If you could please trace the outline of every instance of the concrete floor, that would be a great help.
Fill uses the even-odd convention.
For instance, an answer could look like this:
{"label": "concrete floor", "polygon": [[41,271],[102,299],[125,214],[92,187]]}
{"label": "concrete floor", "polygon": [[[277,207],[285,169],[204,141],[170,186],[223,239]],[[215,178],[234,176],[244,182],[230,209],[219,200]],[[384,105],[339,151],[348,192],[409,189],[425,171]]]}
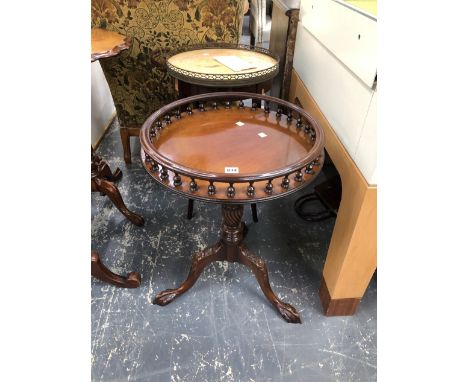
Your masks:
{"label": "concrete floor", "polygon": [[191,221],[185,220],[187,200],[158,185],[143,169],[138,158],[139,140],[132,137],[133,165],[126,166],[123,161],[118,126],[115,122],[97,151],[114,168],[121,167],[124,178],[117,184],[129,209],[144,216],[146,223],[142,228],[132,225],[113,205],[109,199],[96,193],[92,194],[92,249],[100,253],[103,261],[116,273],[138,272],[142,273],[142,285],[137,289],[120,289],[92,279],[92,381],[295,381],[376,381],[376,279],[372,280],[356,314],[351,317],[324,317],[318,295],[319,283],[334,223],[333,219],[318,223],[302,221],[293,210],[294,201],[302,194],[312,191],[313,186],[290,196],[259,205],[259,223],[254,224],[248,208],[243,215],[249,229],[246,244],[267,262],[272,288],[280,298],[296,307],[302,317],[302,324],[287,324],[263,295],[251,271],[242,265],[221,262],[208,266],[193,288],[166,307],[152,306],[151,301],[157,292],[176,286],[186,279],[192,253],[216,241],[221,220],[220,207],[214,204],[195,202],[195,216]]}

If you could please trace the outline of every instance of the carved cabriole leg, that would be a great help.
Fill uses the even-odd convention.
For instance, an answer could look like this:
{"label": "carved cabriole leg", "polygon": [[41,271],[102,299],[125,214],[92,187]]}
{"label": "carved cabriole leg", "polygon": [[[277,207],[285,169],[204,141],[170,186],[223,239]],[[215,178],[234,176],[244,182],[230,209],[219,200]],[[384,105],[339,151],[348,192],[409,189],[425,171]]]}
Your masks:
{"label": "carved cabriole leg", "polygon": [[105,193],[124,216],[128,218],[132,223],[138,226],[142,226],[144,223],[144,219],[139,215],[130,211],[125,205],[123,201],[120,193],[116,186],[112,183],[104,179],[101,179],[97,177],[93,177],[91,180],[91,185],[92,191],[99,191]]}
{"label": "carved cabriole leg", "polygon": [[152,303],[162,306],[166,305],[173,301],[175,298],[184,293],[192,287],[201,274],[204,268],[212,262],[220,260],[226,260],[223,251],[224,246],[221,241],[213,246],[205,249],[192,257],[192,264],[188,275],[186,279],[178,288],[165,290],[157,294]]}
{"label": "carved cabriole leg", "polygon": [[111,170],[109,166],[106,161],[105,161],[97,155],[91,146],[91,169],[92,173],[95,173],[98,177],[103,178],[110,181],[117,181],[121,179],[122,175],[122,171],[118,168],[113,172]]}
{"label": "carved cabriole leg", "polygon": [[222,235],[222,239],[226,246],[226,260],[233,262],[238,262],[248,267],[253,271],[260,286],[264,294],[270,302],[274,305],[285,320],[292,323],[301,323],[300,317],[295,308],[288,304],[281,301],[274,293],[271,288],[269,281],[267,268],[263,260],[249,251],[242,241],[244,237],[244,225],[241,221],[243,213],[243,205],[222,205],[223,216]]}
{"label": "carved cabriole leg", "polygon": [[137,272],[133,272],[129,273],[126,277],[118,275],[110,271],[101,261],[99,256],[97,252],[91,251],[91,275],[96,278],[102,281],[119,287],[130,288],[136,288],[140,286],[141,280],[141,275]]}
{"label": "carved cabriole leg", "polygon": [[165,290],[161,292],[154,298],[153,303],[163,306],[168,304],[173,301],[176,297],[182,294],[191,288],[199,277],[205,267],[212,262],[219,261],[239,262],[248,267],[253,271],[262,290],[267,299],[274,305],[285,320],[292,323],[301,323],[299,315],[294,307],[281,301],[273,292],[270,285],[268,275],[267,268],[263,260],[249,251],[242,242],[247,231],[245,224],[241,221],[243,214],[243,205],[237,205],[223,204],[222,209],[223,219],[221,233],[221,240],[214,246],[206,249],[192,257],[192,265],[187,278],[178,288]]}
{"label": "carved cabriole leg", "polygon": [[113,182],[120,180],[122,177],[122,173],[120,169],[118,168],[113,172],[115,173],[112,172],[109,166],[105,161],[101,160],[98,170],[100,177]]}
{"label": "carved cabriole leg", "polygon": [[124,159],[127,164],[131,164],[131,159],[130,138],[130,133],[128,129],[124,127],[121,127],[120,130],[121,140],[124,153]]}
{"label": "carved cabriole leg", "polygon": [[272,290],[270,285],[267,268],[265,262],[259,257],[249,251],[245,245],[241,244],[240,247],[239,262],[248,267],[252,270],[265,296],[275,307],[286,321],[290,323],[302,323],[299,315],[295,308],[289,304],[281,301]]}

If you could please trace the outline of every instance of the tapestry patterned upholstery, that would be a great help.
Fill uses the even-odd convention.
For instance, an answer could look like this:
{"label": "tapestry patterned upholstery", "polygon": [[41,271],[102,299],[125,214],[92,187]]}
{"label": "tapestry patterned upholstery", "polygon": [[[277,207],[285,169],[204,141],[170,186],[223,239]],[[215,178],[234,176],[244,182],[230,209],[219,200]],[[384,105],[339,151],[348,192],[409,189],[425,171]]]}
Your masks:
{"label": "tapestry patterned upholstery", "polygon": [[92,27],[98,27],[114,31],[132,38],[132,47],[115,57],[99,60],[112,93],[121,127],[140,127],[149,115],[162,106],[176,99],[176,93],[173,85],[173,81],[167,73],[165,62],[173,49],[186,45],[220,41],[237,43],[241,34],[244,0],[239,0],[91,0]]}

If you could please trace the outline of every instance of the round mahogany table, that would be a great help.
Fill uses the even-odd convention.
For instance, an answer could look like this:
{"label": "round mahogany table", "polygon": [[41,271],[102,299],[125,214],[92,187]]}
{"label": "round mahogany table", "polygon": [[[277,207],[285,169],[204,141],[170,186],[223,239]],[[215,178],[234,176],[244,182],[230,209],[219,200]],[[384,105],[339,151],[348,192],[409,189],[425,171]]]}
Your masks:
{"label": "round mahogany table", "polygon": [[[134,224],[141,227],[144,223],[143,217],[129,210],[126,206],[119,191],[114,182],[120,180],[122,176],[122,172],[118,167],[113,173],[107,162],[97,155],[91,145],[91,191],[107,195],[113,203],[122,213],[127,218]],[[91,62],[101,59],[111,57],[116,55],[130,47],[130,39],[118,33],[99,28],[91,28]],[[107,268],[102,262],[98,253],[93,251],[91,253],[91,272],[92,276],[100,280],[120,287],[133,288],[139,287],[141,282],[141,275],[137,272],[131,272],[126,277],[114,273]]]}
{"label": "round mahogany table", "polygon": [[[157,294],[153,303],[164,306],[193,286],[204,268],[213,261],[241,262],[252,270],[265,296],[277,309],[287,322],[300,322],[300,317],[295,308],[279,299],[272,290],[269,282],[267,268],[264,261],[249,250],[242,241],[247,230],[242,220],[244,204],[267,201],[293,193],[311,183],[317,176],[323,166],[324,156],[324,134],[320,125],[305,111],[292,103],[269,96],[242,92],[227,93],[211,93],[184,98],[167,105],[151,115],[144,123],[140,134],[142,163],[149,174],[159,183],[173,191],[186,197],[221,204],[223,219],[220,239],[216,244],[194,255],[188,277],[178,288],[165,290]],[[253,99],[252,106],[245,106],[245,99]]]}
{"label": "round mahogany table", "polygon": [[[271,87],[272,80],[279,72],[279,58],[267,49],[240,44],[233,44],[220,42],[198,45],[188,45],[173,52],[166,62],[168,73],[176,79],[176,87],[181,98],[199,94],[221,91],[237,91],[259,93],[267,92]],[[241,64],[246,64],[244,69],[227,66],[228,62],[218,60],[235,60]]]}

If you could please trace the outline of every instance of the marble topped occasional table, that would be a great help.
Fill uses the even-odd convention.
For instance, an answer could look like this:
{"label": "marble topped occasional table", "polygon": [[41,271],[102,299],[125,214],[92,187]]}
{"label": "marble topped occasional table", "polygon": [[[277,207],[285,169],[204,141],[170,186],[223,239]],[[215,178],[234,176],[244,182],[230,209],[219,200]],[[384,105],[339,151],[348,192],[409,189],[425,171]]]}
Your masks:
{"label": "marble topped occasional table", "polygon": [[[244,204],[269,201],[293,193],[311,183],[322,169],[324,157],[324,136],[321,126],[307,113],[296,105],[270,96],[240,92],[226,93],[221,92],[193,96],[176,101],[153,113],[143,124],[140,134],[142,162],[147,172],[159,183],[173,191],[186,197],[221,204],[222,215],[221,236],[217,243],[194,255],[188,277],[178,288],[165,290],[156,295],[153,304],[166,305],[193,286],[205,267],[213,261],[241,262],[252,270],[264,294],[287,322],[300,323],[300,317],[295,308],[279,299],[271,289],[265,262],[249,250],[243,242],[247,230],[242,220]],[[246,99],[255,100],[250,108],[243,103]]]}
{"label": "marble topped occasional table", "polygon": [[[266,49],[239,44],[219,43],[187,46],[176,51],[166,61],[168,73],[175,78],[180,99],[193,95],[221,91],[235,91],[259,93],[264,93],[270,89],[272,80],[279,72],[279,58]],[[218,57],[233,59],[240,63],[246,64],[250,67],[240,70],[235,70],[218,61]]]}

